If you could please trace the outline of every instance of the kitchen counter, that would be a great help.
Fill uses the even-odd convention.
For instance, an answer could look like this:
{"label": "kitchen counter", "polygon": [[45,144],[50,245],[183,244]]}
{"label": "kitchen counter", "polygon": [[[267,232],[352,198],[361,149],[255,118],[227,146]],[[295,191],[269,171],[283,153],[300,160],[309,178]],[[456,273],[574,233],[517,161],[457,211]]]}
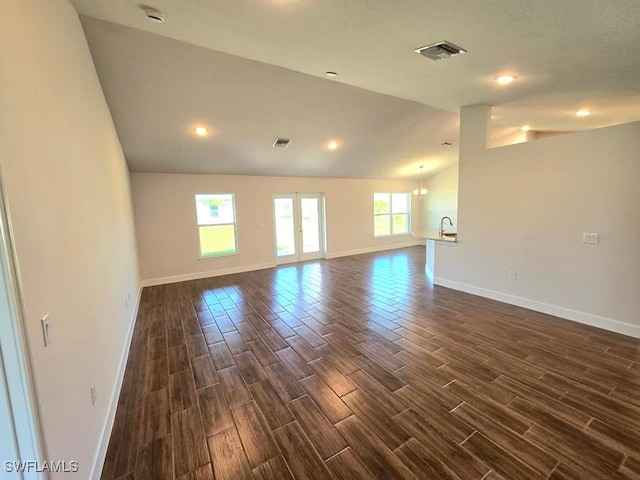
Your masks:
{"label": "kitchen counter", "polygon": [[[413,236],[419,239],[424,240],[431,240],[439,242],[457,243],[457,234],[454,236],[440,236],[438,232],[428,231],[415,231],[417,232],[412,232]],[[455,231],[450,233],[456,233]]]}
{"label": "kitchen counter", "polygon": [[[435,277],[436,251],[449,248],[453,248],[457,246],[457,235],[449,237],[445,236],[441,236],[438,232],[426,231],[417,231],[412,234],[420,240],[425,240],[425,245],[426,261],[425,268],[427,276],[432,283]],[[437,248],[439,244],[441,248]]]}

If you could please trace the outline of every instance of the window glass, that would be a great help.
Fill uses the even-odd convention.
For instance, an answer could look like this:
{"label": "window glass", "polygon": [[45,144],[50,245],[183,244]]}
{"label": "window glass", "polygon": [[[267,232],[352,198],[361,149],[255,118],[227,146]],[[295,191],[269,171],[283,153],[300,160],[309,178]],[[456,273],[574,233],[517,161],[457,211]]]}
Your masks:
{"label": "window glass", "polygon": [[390,213],[390,194],[386,193],[374,193],[374,214],[385,214]]}
{"label": "window glass", "polygon": [[392,196],[392,213],[409,213],[409,195],[405,193],[397,194],[393,193]]}
{"label": "window glass", "polygon": [[196,202],[198,225],[227,224],[235,222],[234,215],[233,194],[216,194],[214,195],[196,195]]}
{"label": "window glass", "polygon": [[410,232],[410,193],[374,193],[374,237],[406,234]]}
{"label": "window glass", "polygon": [[237,253],[236,224],[234,198],[234,194],[196,194],[195,199],[197,221],[199,232],[200,257],[208,257]]}

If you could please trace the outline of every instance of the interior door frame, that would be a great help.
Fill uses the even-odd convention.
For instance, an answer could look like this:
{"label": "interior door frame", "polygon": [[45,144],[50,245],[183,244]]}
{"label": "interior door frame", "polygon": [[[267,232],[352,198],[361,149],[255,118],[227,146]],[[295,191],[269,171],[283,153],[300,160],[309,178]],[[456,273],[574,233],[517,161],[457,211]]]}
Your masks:
{"label": "interior door frame", "polygon": [[[320,259],[326,257],[326,225],[325,202],[325,196],[323,192],[291,192],[274,194],[272,198],[272,205],[274,230],[273,234],[274,244],[274,256],[277,265]],[[293,198],[294,241],[295,245],[295,254],[284,256],[278,256],[277,247],[277,228],[274,201],[279,198]],[[301,198],[318,198],[318,206],[319,248],[318,252],[304,253],[303,248],[302,214],[301,210]]]}
{"label": "interior door frame", "polygon": [[[29,345],[24,321],[25,317],[20,288],[19,272],[13,246],[10,216],[6,202],[2,179],[2,172],[0,172],[0,315],[0,383],[0,395],[4,396],[0,403],[2,422],[12,430],[2,439],[12,441],[10,448],[15,451],[17,457],[4,459],[0,468],[5,469],[5,461],[39,462],[39,466],[46,457],[43,431],[41,424],[31,361]],[[20,473],[15,472],[7,478],[18,478],[26,480],[39,480],[49,478],[49,473],[40,471],[32,466],[30,470]]]}

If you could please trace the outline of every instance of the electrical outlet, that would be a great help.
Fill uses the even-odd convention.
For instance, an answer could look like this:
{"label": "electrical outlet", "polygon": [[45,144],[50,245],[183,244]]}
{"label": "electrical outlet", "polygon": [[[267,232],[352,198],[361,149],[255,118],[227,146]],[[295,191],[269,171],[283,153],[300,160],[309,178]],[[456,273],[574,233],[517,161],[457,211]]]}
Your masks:
{"label": "electrical outlet", "polygon": [[97,400],[97,393],[96,386],[95,382],[90,385],[91,404],[94,405],[96,404]]}
{"label": "electrical outlet", "polygon": [[509,273],[509,280],[513,281],[517,280],[517,271],[515,270],[510,270]]}
{"label": "electrical outlet", "polygon": [[42,329],[43,333],[44,346],[46,347],[52,343],[53,337],[51,321],[47,313],[41,320]]}
{"label": "electrical outlet", "polygon": [[584,232],[583,235],[582,243],[587,244],[598,244],[599,242],[599,235],[598,233],[594,233]]}

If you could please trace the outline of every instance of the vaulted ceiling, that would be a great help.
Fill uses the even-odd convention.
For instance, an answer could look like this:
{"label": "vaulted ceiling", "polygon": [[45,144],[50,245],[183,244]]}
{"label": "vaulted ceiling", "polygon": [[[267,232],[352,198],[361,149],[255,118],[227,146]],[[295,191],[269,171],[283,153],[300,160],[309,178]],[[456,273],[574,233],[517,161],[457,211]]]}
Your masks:
{"label": "vaulted ceiling", "polygon": [[[409,101],[349,86],[184,43],[138,30],[86,18],[84,24],[107,99],[130,167],[133,171],[380,178],[399,178],[416,175],[419,165],[425,165],[425,174],[456,161],[455,148],[439,146],[446,141],[456,142],[458,133],[458,115]],[[287,149],[272,148],[275,137],[289,138],[293,141]],[[210,134],[201,138],[193,134],[198,125],[207,128]],[[326,145],[335,140],[340,147],[331,151]]]}
{"label": "vaulted ceiling", "polygon": [[[238,0],[234,1],[154,0],[151,4],[167,15],[164,24],[151,23],[131,0],[71,0],[80,13],[103,87],[131,170],[396,178],[415,177],[421,164],[431,173],[457,160],[457,114],[460,106],[479,103],[496,105],[496,121],[511,126],[527,124],[538,130],[575,130],[640,120],[640,1],[571,0],[555,1],[507,0],[462,1],[407,0],[402,2],[378,0]],[[415,53],[414,48],[446,39],[466,49],[468,53],[435,63]],[[270,146],[277,135],[293,139],[290,148],[278,151]],[[510,86],[500,86],[493,79],[502,73],[518,76]],[[193,135],[194,125],[205,124],[212,134],[200,139]],[[589,108],[593,115],[581,119],[573,115],[576,108]],[[339,148],[331,152],[326,147],[328,140],[338,140]],[[336,71],[339,77],[326,78],[325,71]],[[440,147],[444,141],[454,142],[454,147]]]}

